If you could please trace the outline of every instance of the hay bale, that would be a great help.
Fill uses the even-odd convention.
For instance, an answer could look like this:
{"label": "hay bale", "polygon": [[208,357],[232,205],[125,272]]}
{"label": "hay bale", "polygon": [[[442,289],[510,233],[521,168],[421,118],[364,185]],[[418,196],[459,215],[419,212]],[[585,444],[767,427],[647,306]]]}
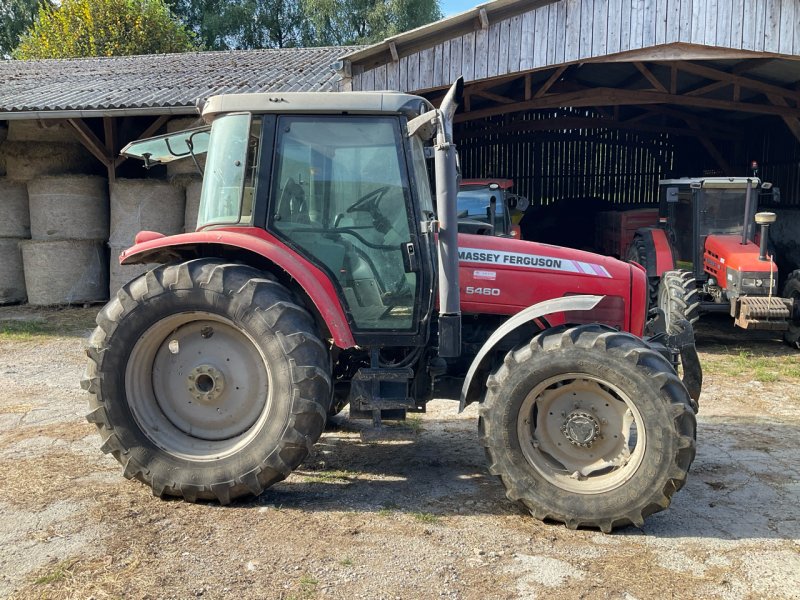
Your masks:
{"label": "hay bale", "polygon": [[30,201],[31,237],[36,240],[76,239],[107,240],[109,233],[109,208],[107,179],[95,176],[64,175],[38,178],[28,182],[28,194]]}
{"label": "hay bale", "polygon": [[26,291],[22,257],[19,245],[23,240],[12,238],[0,238],[0,304],[23,302],[26,300]]}
{"label": "hay bale", "polygon": [[110,248],[109,285],[109,296],[113,297],[122,286],[140,275],[158,266],[158,263],[152,264],[119,265],[119,256],[128,246],[111,246]]}
{"label": "hay bale", "polygon": [[186,188],[185,226],[185,232],[192,232],[196,230],[200,204],[202,185],[202,180],[198,180],[190,183]]}
{"label": "hay bale", "polygon": [[104,244],[97,241],[73,240],[43,241],[31,240],[20,243],[22,254],[28,299],[31,305],[44,306],[106,301],[108,297],[108,255]]}
{"label": "hay bale", "polygon": [[129,246],[133,244],[134,238],[139,231],[146,230],[156,231],[168,235],[182,233],[184,226],[185,196],[182,188],[163,181],[151,180],[118,179],[111,185],[110,220],[110,229],[109,244],[113,246]]}
{"label": "hay bale", "polygon": [[31,233],[28,196],[27,188],[24,183],[11,181],[0,177],[0,238],[29,238]]}
{"label": "hay bale", "polygon": [[[183,159],[171,162],[166,164],[168,177],[172,178],[178,175],[200,175],[194,162],[190,156]],[[201,118],[179,118],[170,120],[167,124],[166,128],[168,133],[173,133],[194,128],[201,127],[205,124]],[[204,154],[197,157],[199,165],[204,169],[206,156]]]}
{"label": "hay bale", "polygon": [[6,141],[0,149],[5,160],[8,179],[23,181],[28,181],[35,178],[48,175],[71,174],[84,174],[96,172],[100,164],[92,155],[79,144],[63,143]]}
{"label": "hay bale", "polygon": [[48,120],[11,120],[8,124],[8,141],[33,142],[55,142],[78,143],[78,139],[72,127],[60,121]]}

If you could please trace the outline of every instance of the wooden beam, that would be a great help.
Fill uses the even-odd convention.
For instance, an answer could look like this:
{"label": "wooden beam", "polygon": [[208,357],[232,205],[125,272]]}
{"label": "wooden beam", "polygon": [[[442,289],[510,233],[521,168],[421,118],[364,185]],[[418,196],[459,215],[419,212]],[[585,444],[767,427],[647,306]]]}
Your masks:
{"label": "wooden beam", "polygon": [[731,73],[738,75],[747,72],[776,60],[775,58],[756,58],[754,59],[744,60],[733,66]]}
{"label": "wooden beam", "polygon": [[389,48],[393,63],[394,62],[398,62],[399,60],[399,56],[396,44],[395,42],[390,42],[389,44]]}
{"label": "wooden beam", "polygon": [[713,91],[732,85],[730,82],[722,81],[717,81],[700,87],[690,91],[682,92],[688,96],[697,96],[704,95]]}
{"label": "wooden beam", "polygon": [[800,95],[796,91],[760,81],[755,80],[691,62],[685,61],[686,62],[668,63],[657,63],[665,66],[674,64],[678,70],[705,77],[709,79],[725,81],[733,84],[737,84],[744,88],[759,91],[763,93],[770,93],[780,95],[792,99],[796,101],[800,100]]}
{"label": "wooden beam", "polygon": [[513,112],[544,108],[565,107],[580,107],[622,105],[672,104],[687,106],[736,111],[768,115],[800,117],[800,109],[761,104],[697,97],[684,96],[644,90],[622,90],[611,88],[595,88],[562,94],[554,94],[512,104],[466,112],[456,115],[455,122],[461,122]]}
{"label": "wooden beam", "polygon": [[636,61],[634,64],[641,74],[648,80],[655,90],[664,93],[668,93],[667,89],[663,85],[647,67],[641,62]]}
{"label": "wooden beam", "polygon": [[677,94],[677,77],[678,71],[674,64],[669,68],[671,68],[670,87],[670,94]]}
{"label": "wooden beam", "polygon": [[[783,119],[785,123],[794,136],[800,141],[800,118],[784,116]],[[789,105],[784,97],[775,95],[768,95],[768,99],[777,106],[785,107]]]}
{"label": "wooden beam", "polygon": [[532,97],[532,76],[530,73],[526,73],[524,80],[524,99],[529,101]]}
{"label": "wooden beam", "polygon": [[106,117],[103,120],[106,156],[108,160],[107,166],[109,183],[114,183],[116,176],[115,160],[117,143],[116,128],[116,117]]}
{"label": "wooden beam", "polygon": [[[157,118],[136,138],[137,140],[144,139],[151,137],[169,120],[170,116],[168,115],[162,115]],[[121,155],[115,158],[114,165],[115,169],[128,158]]]}
{"label": "wooden beam", "polygon": [[543,85],[539,88],[533,98],[542,98],[552,86],[560,77],[564,74],[568,67],[568,65],[563,65],[555,70]]}
{"label": "wooden beam", "polygon": [[501,104],[512,104],[518,101],[507,97],[484,90],[473,93],[475,95],[489,99]]}
{"label": "wooden beam", "polygon": [[479,11],[479,17],[481,29],[486,30],[489,28],[489,19],[485,8],[481,8]]}
{"label": "wooden beam", "polygon": [[67,119],[78,135],[79,139],[86,149],[105,166],[108,167],[112,162],[106,154],[104,143],[100,141],[82,119]]}

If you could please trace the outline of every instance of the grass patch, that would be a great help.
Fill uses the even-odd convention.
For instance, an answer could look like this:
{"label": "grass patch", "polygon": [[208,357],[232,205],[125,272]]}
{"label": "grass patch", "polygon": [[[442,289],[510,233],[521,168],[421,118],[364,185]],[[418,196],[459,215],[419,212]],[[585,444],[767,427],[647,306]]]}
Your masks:
{"label": "grass patch", "polygon": [[797,360],[797,356],[792,354],[757,354],[750,350],[738,349],[738,352],[732,352],[728,354],[706,354],[700,359],[704,372],[709,375],[716,375],[734,379],[753,380],[766,383],[771,382],[800,379],[800,361]]}
{"label": "grass patch", "polygon": [[48,585],[62,581],[67,578],[67,576],[71,574],[71,569],[75,563],[74,559],[73,560],[63,561],[55,565],[52,570],[39,577],[34,581],[35,585]]}
{"label": "grass patch", "polygon": [[339,564],[342,566],[348,567],[354,565],[353,560],[348,557],[346,557],[341,560],[340,560]]}
{"label": "grass patch", "polygon": [[31,307],[9,307],[0,310],[0,341],[29,341],[45,337],[84,335],[95,326],[95,317],[98,311],[98,307],[82,308],[71,307],[48,309],[38,309]]}
{"label": "grass patch", "polygon": [[413,416],[408,415],[405,421],[405,425],[417,434],[421,433],[424,429],[422,419],[418,416],[415,415]]}
{"label": "grass patch", "polygon": [[420,512],[416,512],[411,514],[414,518],[414,519],[422,523],[431,524],[435,524],[439,522],[439,517],[431,513]]}

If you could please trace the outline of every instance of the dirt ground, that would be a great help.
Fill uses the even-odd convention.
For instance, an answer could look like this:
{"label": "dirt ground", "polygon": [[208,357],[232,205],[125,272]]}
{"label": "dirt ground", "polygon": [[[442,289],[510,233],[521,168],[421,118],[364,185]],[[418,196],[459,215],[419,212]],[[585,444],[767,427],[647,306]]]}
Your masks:
{"label": "dirt ground", "polygon": [[628,528],[610,535],[538,522],[506,499],[500,482],[488,475],[477,435],[475,406],[459,416],[455,402],[436,401],[411,422],[412,440],[364,444],[359,437],[360,426],[341,419],[324,433],[313,454],[291,477],[254,500],[227,507],[158,500],[141,484],[125,480],[116,461],[98,451],[99,438],[84,418],[86,399],[78,384],[86,361],[82,351],[96,308],[48,311],[6,306],[0,314],[0,597],[25,598],[355,598],[504,598],[617,598],[626,600],[656,598],[800,598],[800,356],[768,336],[736,333],[725,319],[711,320],[697,331],[706,376],[698,429],[698,454],[688,482],[668,510],[650,518],[642,529]]}

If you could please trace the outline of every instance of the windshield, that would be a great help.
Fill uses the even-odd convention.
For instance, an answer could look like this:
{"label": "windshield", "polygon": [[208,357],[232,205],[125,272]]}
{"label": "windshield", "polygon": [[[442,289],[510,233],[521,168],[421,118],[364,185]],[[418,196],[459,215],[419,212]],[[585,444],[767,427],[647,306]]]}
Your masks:
{"label": "windshield", "polygon": [[251,119],[251,114],[232,114],[218,118],[213,123],[201,197],[198,222],[198,229],[208,225],[246,223],[251,223],[258,168],[258,152],[260,137],[260,119]]}
{"label": "windshield", "polygon": [[144,160],[147,167],[156,164],[163,164],[190,157],[192,153],[196,156],[207,152],[209,144],[209,133],[210,127],[205,127],[192,129],[131,142],[120,152],[123,156]]}
{"label": "windshield", "polygon": [[[741,234],[745,218],[744,214],[746,194],[745,189],[712,189],[703,189],[704,202],[701,217],[701,233],[706,234]],[[754,191],[753,196],[754,202],[756,193]]]}
{"label": "windshield", "polygon": [[482,222],[489,223],[490,200],[493,195],[496,199],[495,210],[495,226],[502,233],[507,233],[504,202],[502,201],[504,193],[500,190],[492,190],[488,188],[479,188],[477,189],[463,189],[458,192],[457,201],[457,205],[458,217],[477,220]]}

